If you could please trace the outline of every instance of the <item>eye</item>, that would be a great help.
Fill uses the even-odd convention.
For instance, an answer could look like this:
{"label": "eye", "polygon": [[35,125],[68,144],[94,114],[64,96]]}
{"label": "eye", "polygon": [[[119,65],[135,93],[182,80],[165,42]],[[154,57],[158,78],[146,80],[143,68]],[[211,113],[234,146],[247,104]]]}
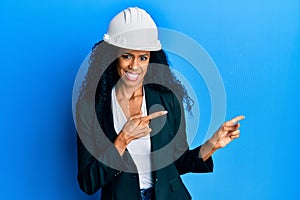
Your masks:
{"label": "eye", "polygon": [[132,55],[128,54],[124,54],[120,56],[124,59],[132,59]]}
{"label": "eye", "polygon": [[144,55],[142,56],[140,56],[140,60],[143,61],[144,61],[148,60],[148,56]]}

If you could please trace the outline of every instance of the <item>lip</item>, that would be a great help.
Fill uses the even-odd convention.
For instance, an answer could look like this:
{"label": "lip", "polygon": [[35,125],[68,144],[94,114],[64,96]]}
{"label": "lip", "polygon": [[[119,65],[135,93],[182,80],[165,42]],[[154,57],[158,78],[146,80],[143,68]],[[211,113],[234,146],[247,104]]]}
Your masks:
{"label": "lip", "polygon": [[135,81],[138,80],[138,79],[140,75],[139,73],[125,72],[124,76],[129,80],[131,81]]}

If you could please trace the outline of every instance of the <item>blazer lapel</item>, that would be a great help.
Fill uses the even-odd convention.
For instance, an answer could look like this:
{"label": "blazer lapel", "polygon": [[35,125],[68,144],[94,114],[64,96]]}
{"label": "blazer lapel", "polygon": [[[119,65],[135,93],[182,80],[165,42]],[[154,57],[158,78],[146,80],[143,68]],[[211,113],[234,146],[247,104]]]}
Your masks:
{"label": "blazer lapel", "polygon": [[[165,125],[165,123],[167,119],[167,115],[165,115],[152,120],[151,119],[150,127],[152,130],[150,139],[151,141],[151,157],[154,185],[158,179],[158,173],[157,175],[158,170],[162,168],[163,167],[165,162],[165,158],[163,154],[160,150],[163,148],[166,142],[166,133],[167,135],[166,129],[161,130]],[[148,115],[154,112],[158,111],[165,110],[164,105],[162,101],[162,95],[154,88],[150,85],[144,85],[145,91]]]}
{"label": "blazer lapel", "polygon": [[[161,102],[159,93],[148,85],[145,85],[144,88],[145,88],[146,102],[147,111],[148,115],[156,111],[158,111],[159,105],[161,105]],[[157,124],[158,122],[158,120],[151,120],[150,125],[149,125],[152,130],[154,130],[154,135],[152,132],[151,135],[151,150],[152,152],[157,150],[162,147],[161,146],[160,134],[156,134],[157,132],[155,131],[159,125]]]}

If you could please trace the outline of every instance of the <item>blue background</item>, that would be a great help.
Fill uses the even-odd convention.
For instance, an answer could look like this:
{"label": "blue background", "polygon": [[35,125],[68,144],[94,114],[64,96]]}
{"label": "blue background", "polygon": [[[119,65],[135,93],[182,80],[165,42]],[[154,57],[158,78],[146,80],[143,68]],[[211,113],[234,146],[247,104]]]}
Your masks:
{"label": "blue background", "polygon": [[[273,1],[246,0],[242,1],[234,0],[221,1],[217,0],[156,1],[152,0],[111,0],[107,1],[95,0],[86,1],[82,0],[1,0],[0,5],[0,48],[1,65],[0,70],[1,97],[0,131],[1,129],[0,199],[98,199],[98,194],[89,197],[80,191],[76,179],[77,171],[75,133],[71,105],[72,89],[77,70],[95,42],[101,39],[111,18],[120,11],[129,6],[139,6],[148,10],[156,21],[158,26],[175,30],[183,33],[194,39],[205,48],[218,67],[224,82],[227,98],[226,120],[238,114],[243,114],[247,117],[242,123],[242,137],[214,155],[215,172],[211,174],[190,174],[182,176],[194,199],[299,199],[299,134],[299,82],[297,78],[300,71],[300,4],[298,0]],[[207,128],[210,116],[209,95],[204,87],[198,95],[201,106],[202,129],[194,141],[193,146],[202,142],[198,137]],[[196,85],[198,80],[188,77]],[[170,55],[175,66],[176,58]]]}

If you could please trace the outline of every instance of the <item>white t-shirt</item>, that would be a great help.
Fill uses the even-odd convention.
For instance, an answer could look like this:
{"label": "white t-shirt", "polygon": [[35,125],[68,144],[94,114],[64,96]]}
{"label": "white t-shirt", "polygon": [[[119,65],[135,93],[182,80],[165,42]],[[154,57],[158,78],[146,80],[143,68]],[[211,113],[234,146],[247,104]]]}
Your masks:
{"label": "white t-shirt", "polygon": [[[137,167],[139,174],[140,189],[146,189],[152,187],[153,184],[151,172],[151,160],[150,156],[151,150],[151,146],[150,135],[148,135],[132,141],[128,144],[127,148]],[[112,90],[112,99],[111,103],[113,116],[114,126],[116,133],[119,134],[127,120],[125,114],[124,114],[122,109],[117,100],[116,96],[115,87]],[[145,92],[143,88],[143,97],[141,109],[142,111],[142,116],[146,116],[147,114],[146,102],[145,97]]]}

